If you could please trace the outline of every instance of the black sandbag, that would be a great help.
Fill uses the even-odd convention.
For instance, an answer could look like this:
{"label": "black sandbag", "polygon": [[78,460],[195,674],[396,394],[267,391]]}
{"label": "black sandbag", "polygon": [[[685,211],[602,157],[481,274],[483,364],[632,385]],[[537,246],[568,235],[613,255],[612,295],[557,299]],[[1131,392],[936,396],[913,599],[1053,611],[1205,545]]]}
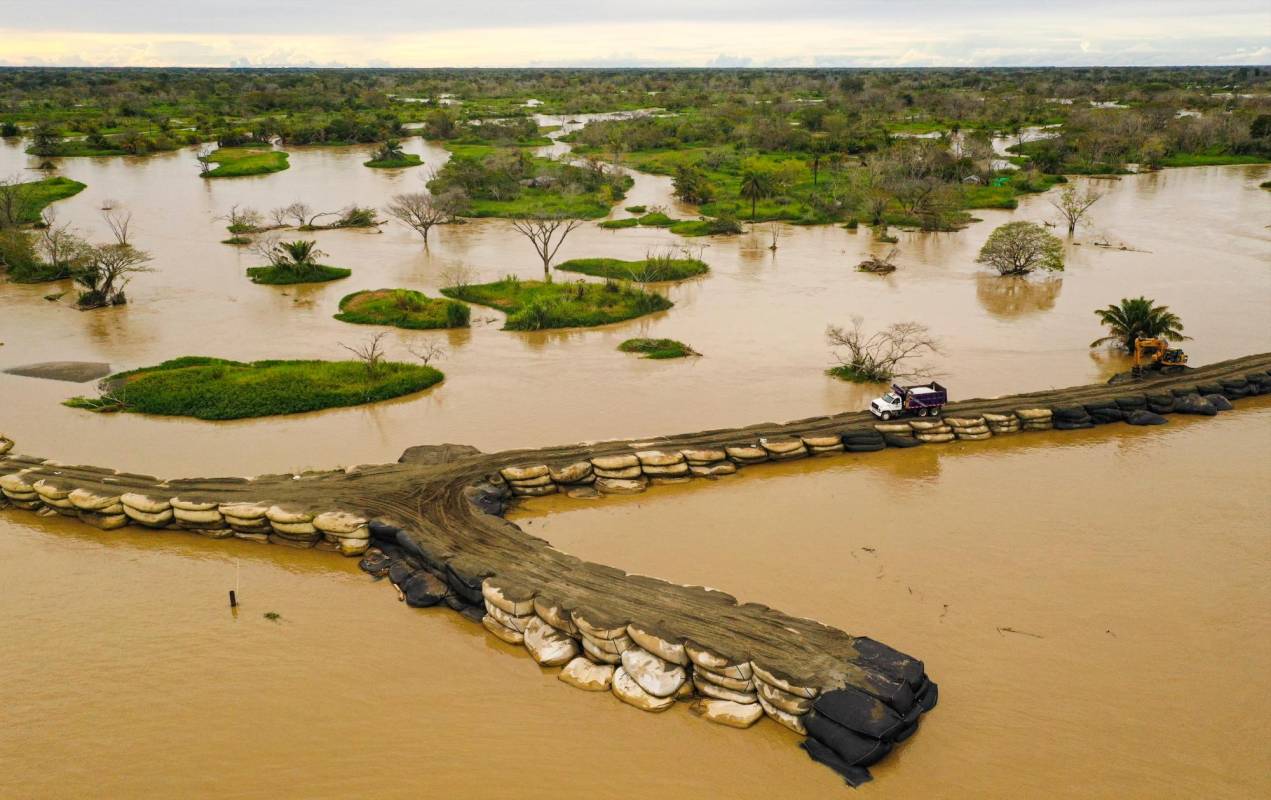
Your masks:
{"label": "black sandbag", "polygon": [[1115,403],[1117,407],[1125,411],[1131,411],[1145,408],[1147,403],[1145,396],[1141,395],[1124,395],[1115,398]]}
{"label": "black sandbag", "polygon": [[461,609],[459,612],[462,616],[480,625],[486,613],[485,608],[473,605],[469,605]]}
{"label": "black sandbag", "polygon": [[1188,387],[1175,387],[1170,389],[1171,394],[1176,398],[1182,398],[1194,394],[1198,394],[1197,387],[1195,386]]}
{"label": "black sandbag", "polygon": [[840,439],[845,443],[870,443],[881,442],[883,438],[881,433],[873,429],[849,429],[841,434]]}
{"label": "black sandbag", "polygon": [[1197,394],[1191,394],[1179,399],[1174,406],[1177,413],[1202,415],[1209,416],[1215,416],[1218,412],[1217,408],[1205,398]]}
{"label": "black sandbag", "polygon": [[1052,419],[1057,422],[1061,420],[1075,422],[1087,421],[1089,416],[1083,406],[1079,405],[1064,405],[1053,408],[1052,413]]}
{"label": "black sandbag", "polygon": [[1121,421],[1125,419],[1125,412],[1115,408],[1100,408],[1093,410],[1090,414],[1090,421],[1096,425],[1109,424]]}
{"label": "black sandbag", "polygon": [[901,727],[892,734],[891,739],[894,743],[898,744],[906,740],[916,732],[918,728],[920,719],[925,710],[919,705],[915,704],[914,708],[904,717]]}
{"label": "black sandbag", "polygon": [[369,550],[362,558],[359,562],[359,567],[365,572],[377,578],[381,578],[388,574],[390,568],[394,562],[394,558],[379,550]]}
{"label": "black sandbag", "polygon": [[380,540],[390,543],[397,543],[397,535],[400,529],[396,527],[372,518],[368,524],[369,531],[373,539]]}
{"label": "black sandbag", "polygon": [[803,715],[804,725],[809,735],[832,750],[839,758],[849,765],[867,767],[884,757],[891,749],[893,743],[860,735],[813,711]]}
{"label": "black sandbag", "polygon": [[807,738],[799,745],[813,760],[832,769],[842,777],[849,786],[855,788],[872,780],[872,776],[867,768],[849,765],[841,759],[829,748],[812,738]]}
{"label": "black sandbag", "polygon": [[472,603],[483,605],[484,599],[481,589],[484,578],[490,573],[469,563],[462,557],[457,557],[447,562],[445,566],[447,581],[453,589],[465,599]]}
{"label": "black sandbag", "polygon": [[1054,421],[1053,427],[1058,430],[1071,430],[1086,429],[1095,427],[1088,417],[1086,421],[1080,421],[1058,420]]}
{"label": "black sandbag", "polygon": [[1203,396],[1207,396],[1213,394],[1222,394],[1222,385],[1216,382],[1200,383],[1196,388],[1197,392]]}
{"label": "black sandbag", "polygon": [[906,436],[901,434],[883,433],[883,438],[886,446],[901,448],[909,448],[926,444],[922,441],[912,436]]}
{"label": "black sandbag", "polygon": [[[866,636],[854,638],[853,644],[856,654],[855,662],[866,666],[896,681],[906,683],[912,690],[920,689],[926,680],[925,666],[923,662],[890,646]],[[904,714],[908,709],[908,704],[902,708],[895,703],[891,704]]]}
{"label": "black sandbag", "polygon": [[1088,414],[1093,415],[1100,409],[1117,410],[1121,409],[1114,400],[1099,400],[1084,404],[1082,405]]}
{"label": "black sandbag", "polygon": [[419,570],[410,577],[401,588],[408,606],[419,608],[431,607],[439,603],[450,593],[446,583],[436,576],[426,570]]}
{"label": "black sandbag", "polygon": [[1141,426],[1157,425],[1166,424],[1168,421],[1165,417],[1147,410],[1138,410],[1127,415],[1126,422],[1132,425]]}
{"label": "black sandbag", "polygon": [[897,713],[876,698],[850,687],[822,692],[813,702],[813,709],[819,714],[855,732],[879,739],[888,739],[904,725],[905,717]]}
{"label": "black sandbag", "polygon": [[887,445],[883,440],[878,442],[866,444],[856,443],[844,443],[845,450],[852,452],[874,452],[884,450]]}
{"label": "black sandbag", "polygon": [[412,564],[408,559],[394,559],[389,568],[388,575],[391,582],[400,587],[414,574],[421,568],[418,565]]}
{"label": "black sandbag", "polygon": [[1205,395],[1205,399],[1218,411],[1230,411],[1234,408],[1228,399],[1222,394],[1217,393],[1213,394]]}
{"label": "black sandbag", "polygon": [[1150,411],[1160,414],[1172,413],[1175,407],[1176,400],[1173,394],[1160,393],[1156,394],[1151,394],[1147,396],[1147,407]]}
{"label": "black sandbag", "polygon": [[919,694],[916,699],[919,706],[923,708],[924,712],[930,711],[937,705],[938,699],[938,685],[934,682],[929,682]]}

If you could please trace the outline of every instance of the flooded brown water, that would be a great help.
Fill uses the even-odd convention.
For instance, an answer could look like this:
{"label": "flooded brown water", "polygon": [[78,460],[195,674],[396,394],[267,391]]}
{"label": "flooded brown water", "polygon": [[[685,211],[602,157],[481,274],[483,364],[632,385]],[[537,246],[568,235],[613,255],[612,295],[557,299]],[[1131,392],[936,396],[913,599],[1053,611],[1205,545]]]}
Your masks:
{"label": "flooded brown water", "polygon": [[[943,698],[919,734],[876,770],[878,796],[1252,796],[1267,793],[1271,767],[1257,727],[1268,711],[1267,445],[1271,443],[1271,405],[1247,400],[1261,410],[1146,430],[1110,429],[1008,441],[880,454],[865,466],[846,460],[763,468],[737,480],[591,505],[533,504],[528,529],[581,556],[677,580],[699,582],[879,639],[926,659]],[[658,717],[569,689],[453,613],[408,611],[346,561],[326,554],[129,531],[105,536],[72,524],[0,512],[0,612],[5,616],[0,796],[281,797],[415,796],[424,791],[492,797],[550,797],[651,790],[667,796],[841,796],[838,779],[806,760],[786,731],[766,722],[746,733],[717,728],[678,710]],[[477,309],[472,331],[391,333],[391,354],[406,358],[406,342],[443,341],[447,381],[427,393],[375,406],[226,424],[78,412],[57,403],[90,387],[0,374],[0,427],[25,453],[165,474],[247,474],[395,459],[407,445],[451,441],[490,449],[701,429],[862,408],[872,390],[828,380],[824,326],[862,313],[872,325],[917,318],[946,340],[942,379],[959,398],[1098,381],[1126,365],[1085,348],[1100,332],[1091,309],[1143,292],[1171,305],[1186,321],[1195,364],[1271,349],[1271,237],[1265,167],[1174,170],[1099,184],[1108,192],[1060,276],[1023,282],[988,279],[972,259],[995,223],[1055,216],[1045,197],[1032,197],[957,234],[901,234],[901,270],[885,279],[852,271],[874,246],[865,232],[783,226],[775,255],[766,232],[702,241],[712,274],[666,290],[677,306],[665,314],[593,330],[530,334],[500,331],[500,314]],[[421,188],[428,167],[391,174],[361,167],[370,148],[295,149],[288,172],[256,178],[203,182],[188,151],[143,159],[66,159],[63,172],[89,188],[57,206],[60,217],[101,238],[98,208],[109,198],[136,214],[136,243],[154,252],[157,271],[136,280],[127,307],[85,314],[41,299],[52,287],[0,284],[0,368],[44,360],[108,361],[119,370],[191,353],[236,358],[335,358],[375,330],[332,320],[340,296],[361,289],[405,286],[435,294],[447,269],[465,263],[484,279],[541,274],[529,246],[498,220],[434,230],[431,252],[402,227],[315,234],[330,263],[354,268],[353,278],[317,287],[255,287],[242,274],[253,257],[226,245],[221,215],[236,201],[264,209],[302,199],[318,208],[384,204],[391,193]],[[560,256],[642,257],[646,249],[683,241],[656,229],[609,232],[588,225],[571,236]],[[614,352],[620,340],[641,335],[678,337],[707,356],[675,363],[645,361]],[[672,204],[669,179],[641,175],[624,204]],[[0,175],[31,163],[16,144],[0,143]],[[223,605],[238,562],[244,607],[235,619]],[[406,147],[437,167],[446,152],[414,138]],[[1101,235],[1147,253],[1092,247]]]}

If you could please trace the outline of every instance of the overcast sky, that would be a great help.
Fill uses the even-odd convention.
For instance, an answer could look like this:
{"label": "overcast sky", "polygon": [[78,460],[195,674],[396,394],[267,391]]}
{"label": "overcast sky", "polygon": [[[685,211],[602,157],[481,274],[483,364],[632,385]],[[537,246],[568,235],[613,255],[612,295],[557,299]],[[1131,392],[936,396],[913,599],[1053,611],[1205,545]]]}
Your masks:
{"label": "overcast sky", "polygon": [[0,5],[0,65],[247,66],[913,66],[1271,64],[1271,0],[959,0],[623,0],[498,0],[490,1],[380,0],[356,4],[345,0],[37,0],[1,0]]}

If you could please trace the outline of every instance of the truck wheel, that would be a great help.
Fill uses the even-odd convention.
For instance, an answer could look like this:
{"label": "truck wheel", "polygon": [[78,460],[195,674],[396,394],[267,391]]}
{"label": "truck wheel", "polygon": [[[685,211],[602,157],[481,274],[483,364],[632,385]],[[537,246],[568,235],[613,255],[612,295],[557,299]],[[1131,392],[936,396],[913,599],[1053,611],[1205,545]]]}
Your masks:
{"label": "truck wheel", "polygon": [[880,416],[881,420],[886,421],[891,420],[891,412],[884,411]]}
{"label": "truck wheel", "polygon": [[925,408],[920,408],[917,412],[918,416],[923,417],[927,416],[929,410]]}

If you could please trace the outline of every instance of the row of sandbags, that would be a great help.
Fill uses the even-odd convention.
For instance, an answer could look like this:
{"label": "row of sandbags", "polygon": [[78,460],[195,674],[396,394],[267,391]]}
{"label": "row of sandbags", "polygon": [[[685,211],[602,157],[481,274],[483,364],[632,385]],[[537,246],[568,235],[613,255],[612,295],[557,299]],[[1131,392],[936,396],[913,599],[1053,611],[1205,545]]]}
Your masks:
{"label": "row of sandbags", "polygon": [[0,476],[0,492],[12,504],[23,509],[73,517],[103,530],[112,530],[131,525],[154,529],[188,530],[214,538],[233,537],[300,547],[317,547],[353,556],[363,554],[369,545],[370,532],[365,518],[339,511],[317,513],[283,505],[241,502],[223,503],[209,500],[126,492],[118,494],[80,487],[66,479],[41,477],[29,470],[21,470]]}

